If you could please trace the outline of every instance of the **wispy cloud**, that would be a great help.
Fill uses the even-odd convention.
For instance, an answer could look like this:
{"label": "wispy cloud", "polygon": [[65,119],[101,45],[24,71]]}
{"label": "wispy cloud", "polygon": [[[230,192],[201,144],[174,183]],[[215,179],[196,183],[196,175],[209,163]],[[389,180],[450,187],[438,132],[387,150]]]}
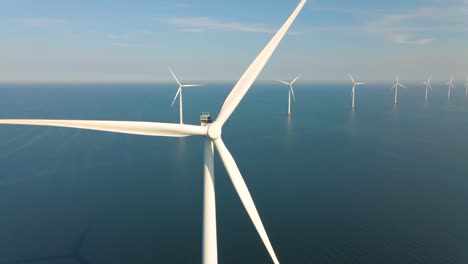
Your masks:
{"label": "wispy cloud", "polygon": [[427,45],[432,44],[435,39],[434,38],[418,39],[410,39],[408,36],[399,34],[394,34],[389,37],[392,42],[397,44],[401,44],[420,45]]}
{"label": "wispy cloud", "polygon": [[120,40],[139,39],[143,38],[154,35],[156,33],[150,30],[136,30],[138,31],[134,31],[122,33],[110,33],[106,36],[110,39],[115,40]]}
{"label": "wispy cloud", "polygon": [[365,15],[363,16],[376,15],[383,14],[388,12],[388,10],[375,8],[352,8],[330,7],[323,7],[310,5],[310,9],[317,12],[322,13],[338,13],[356,15],[360,15],[358,16]]}
{"label": "wispy cloud", "polygon": [[247,24],[242,23],[238,22],[229,22],[207,17],[176,17],[172,18],[168,18],[160,19],[161,22],[177,27],[180,30],[186,32],[202,32],[211,30],[226,31],[251,32],[256,33],[273,33],[275,29],[263,25]]}
{"label": "wispy cloud", "polygon": [[394,43],[399,44],[411,44],[424,45],[431,44],[440,33],[455,32],[464,32],[468,31],[468,26],[466,18],[468,15],[468,9],[457,7],[422,7],[402,13],[387,14],[367,27],[367,30],[383,34]]}
{"label": "wispy cloud", "polygon": [[181,9],[187,9],[192,8],[192,4],[186,3],[177,3],[173,6],[176,8]]}
{"label": "wispy cloud", "polygon": [[24,19],[18,19],[14,21],[19,24],[35,28],[44,29],[60,29],[64,27],[66,23],[66,21],[62,19],[50,18],[28,18]]}
{"label": "wispy cloud", "polygon": [[[433,43],[441,34],[461,32],[468,32],[468,1],[458,0],[441,0],[428,0],[428,5],[403,11],[396,12],[392,12],[382,9],[368,9],[321,7],[317,7],[316,10],[328,12],[345,13],[353,16],[357,16],[364,21],[353,25],[332,25],[312,28],[307,31],[327,31],[350,32],[358,32],[372,34],[384,37],[393,43],[398,44],[427,45]],[[439,6],[444,3],[443,7]]]}
{"label": "wispy cloud", "polygon": [[142,44],[133,43],[119,42],[113,42],[112,41],[111,46],[125,48],[137,48],[144,47],[144,45]]}
{"label": "wispy cloud", "polygon": [[138,31],[134,31],[116,34],[115,33],[111,33],[107,34],[107,39],[111,42],[110,45],[115,47],[128,48],[138,48],[146,46],[141,42],[146,42],[147,38],[152,36],[155,34],[153,31],[147,30],[136,30]]}

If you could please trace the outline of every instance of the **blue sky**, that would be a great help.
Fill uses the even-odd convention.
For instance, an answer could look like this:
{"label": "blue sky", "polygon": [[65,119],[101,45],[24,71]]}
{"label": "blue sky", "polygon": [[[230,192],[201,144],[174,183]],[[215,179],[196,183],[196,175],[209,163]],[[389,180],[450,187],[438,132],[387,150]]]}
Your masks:
{"label": "blue sky", "polygon": [[[76,0],[0,0],[0,81],[143,81],[160,81],[171,80],[166,66],[171,65],[182,79],[197,80],[236,80],[294,8],[298,0],[254,1],[175,0],[171,1]],[[391,80],[398,71],[402,79],[421,80],[432,74],[439,80],[446,80],[452,73],[462,80],[468,73],[468,0],[396,0],[392,1],[374,0],[353,1],[349,0],[309,0],[308,4],[260,77],[262,80],[291,78],[299,73],[304,73],[304,79],[314,81],[342,81],[349,71],[362,80]]]}

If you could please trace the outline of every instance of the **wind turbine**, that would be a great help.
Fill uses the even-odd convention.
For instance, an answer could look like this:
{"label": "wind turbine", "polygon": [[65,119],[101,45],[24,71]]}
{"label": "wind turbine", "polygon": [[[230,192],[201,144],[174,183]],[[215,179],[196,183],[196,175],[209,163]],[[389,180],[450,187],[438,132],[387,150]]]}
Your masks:
{"label": "wind turbine", "polygon": [[181,83],[176,76],[170,67],[168,67],[169,70],[175,80],[179,86],[175,96],[171,105],[171,109],[172,108],[178,96],[179,96],[180,116],[180,124],[183,124],[183,105],[182,90],[183,88],[192,87],[196,87],[203,86],[200,84],[181,84]]}
{"label": "wind turbine", "polygon": [[454,82],[454,77],[452,76],[449,82],[445,83],[448,85],[448,97],[449,101],[451,97],[451,90],[454,89],[455,89],[453,82]]}
{"label": "wind turbine", "polygon": [[279,81],[289,86],[289,90],[288,105],[288,116],[291,116],[291,94],[295,102],[296,99],[295,98],[293,87],[294,83],[303,75],[301,74],[298,76],[292,81],[290,83],[282,80]]}
{"label": "wind turbine", "polygon": [[399,82],[399,74],[397,74],[397,75],[394,86],[391,88],[395,88],[395,100],[394,102],[396,106],[398,102],[398,88],[399,86],[403,88],[407,88]]}
{"label": "wind turbine", "polygon": [[211,117],[206,116],[201,126],[193,125],[147,122],[123,121],[68,120],[3,119],[0,119],[0,124],[45,126],[62,127],[85,129],[148,136],[178,137],[199,136],[205,137],[204,150],[204,179],[203,240],[202,263],[207,264],[217,263],[216,209],[215,204],[214,168],[214,146],[215,146],[239,197],[262,241],[274,263],[279,263],[255,205],[245,182],[233,157],[225,145],[221,137],[223,126],[237,107],[256,79],[308,0],[302,0],[282,26],[243,74],[226,99],[215,121],[211,123]]}
{"label": "wind turbine", "polygon": [[466,82],[465,86],[466,90],[466,95],[468,98],[468,75],[466,78]]}
{"label": "wind turbine", "polygon": [[428,92],[430,88],[432,90],[431,82],[432,80],[432,75],[431,75],[428,80],[429,81],[422,83],[426,85],[425,96],[425,100],[427,103],[428,99]]}
{"label": "wind turbine", "polygon": [[352,75],[350,73],[349,76],[353,84],[352,93],[352,109],[354,112],[355,106],[355,100],[356,86],[365,84],[366,83],[358,82],[356,83]]}

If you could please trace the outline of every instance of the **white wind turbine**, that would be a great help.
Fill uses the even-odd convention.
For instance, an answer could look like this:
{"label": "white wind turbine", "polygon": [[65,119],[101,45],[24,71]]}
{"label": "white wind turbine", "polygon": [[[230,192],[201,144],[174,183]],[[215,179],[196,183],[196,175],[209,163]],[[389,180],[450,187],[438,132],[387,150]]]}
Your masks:
{"label": "white wind turbine", "polygon": [[181,83],[176,76],[170,67],[168,67],[168,68],[172,75],[175,80],[179,86],[179,87],[171,105],[171,109],[172,108],[178,96],[179,96],[179,101],[180,111],[179,109],[180,117],[180,124],[183,124],[183,97],[182,99],[183,91],[182,93],[183,88],[192,87],[196,87],[203,86],[200,84],[181,84]]}
{"label": "white wind turbine", "polygon": [[289,86],[289,90],[288,105],[288,116],[291,116],[291,94],[295,102],[296,99],[295,98],[293,87],[294,83],[303,75],[301,74],[298,76],[292,81],[290,83],[282,80],[279,81]]}
{"label": "white wind turbine", "polygon": [[407,88],[399,82],[399,74],[397,74],[397,75],[394,86],[391,88],[395,88],[395,100],[394,102],[396,106],[398,102],[398,88],[399,86],[403,88]]}
{"label": "white wind turbine", "polygon": [[466,90],[466,95],[468,98],[468,75],[466,78],[466,82],[465,86]]}
{"label": "white wind turbine", "polygon": [[356,86],[365,84],[366,83],[359,82],[355,82],[355,81],[352,75],[350,73],[349,76],[353,84],[352,93],[352,110],[356,109],[355,108],[355,98],[356,90]]}
{"label": "white wind turbine", "polygon": [[431,82],[432,80],[432,75],[431,75],[428,80],[429,81],[422,83],[426,85],[425,90],[425,100],[427,103],[428,99],[428,93],[430,88],[432,90]]}
{"label": "white wind turbine", "polygon": [[0,119],[0,124],[23,125],[46,126],[76,128],[148,136],[178,137],[201,136],[205,138],[204,149],[204,198],[203,243],[202,264],[209,264],[217,263],[217,242],[214,173],[214,145],[218,151],[222,161],[237,193],[251,220],[274,263],[279,263],[257,210],[244,180],[233,157],[225,145],[221,137],[223,126],[237,107],[256,79],[308,0],[301,0],[297,7],[286,21],[241,77],[228,96],[223,105],[216,120],[212,123],[208,122],[201,126],[193,125],[147,122],[123,121],[66,120],[5,119]]}
{"label": "white wind turbine", "polygon": [[451,90],[454,89],[455,89],[453,82],[454,82],[454,77],[451,77],[450,81],[446,83],[448,86],[448,97],[449,101],[451,97]]}

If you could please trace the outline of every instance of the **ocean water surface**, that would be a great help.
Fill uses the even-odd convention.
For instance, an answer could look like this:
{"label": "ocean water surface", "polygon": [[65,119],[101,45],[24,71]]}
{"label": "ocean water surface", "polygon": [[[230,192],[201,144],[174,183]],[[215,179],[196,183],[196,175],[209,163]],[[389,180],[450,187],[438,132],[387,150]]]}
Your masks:
{"label": "ocean water surface", "polygon": [[[295,88],[296,100],[292,107],[292,118],[287,117],[287,88],[275,83],[256,83],[223,129],[223,139],[236,160],[253,197],[279,259],[283,263],[360,263],[364,264],[445,263],[468,263],[468,100],[461,89],[456,90],[448,102],[446,86],[435,85],[428,104],[424,104],[424,88],[418,85],[400,91],[399,107],[394,107],[391,83],[357,87],[356,111],[351,112],[351,87],[347,84],[300,84]],[[62,128],[15,126],[0,126],[0,263],[19,263],[23,260],[39,258],[36,263],[79,263],[71,254],[77,252],[90,263],[201,263],[203,140],[199,138],[157,138]],[[0,84],[0,118],[88,119],[178,122],[178,104],[171,110],[170,105],[177,89],[172,83],[160,84]],[[219,159],[215,157],[219,263],[271,263],[269,256],[248,217]],[[198,125],[201,112],[210,112],[214,119],[233,84],[225,83],[184,90],[184,114],[186,123]]]}

